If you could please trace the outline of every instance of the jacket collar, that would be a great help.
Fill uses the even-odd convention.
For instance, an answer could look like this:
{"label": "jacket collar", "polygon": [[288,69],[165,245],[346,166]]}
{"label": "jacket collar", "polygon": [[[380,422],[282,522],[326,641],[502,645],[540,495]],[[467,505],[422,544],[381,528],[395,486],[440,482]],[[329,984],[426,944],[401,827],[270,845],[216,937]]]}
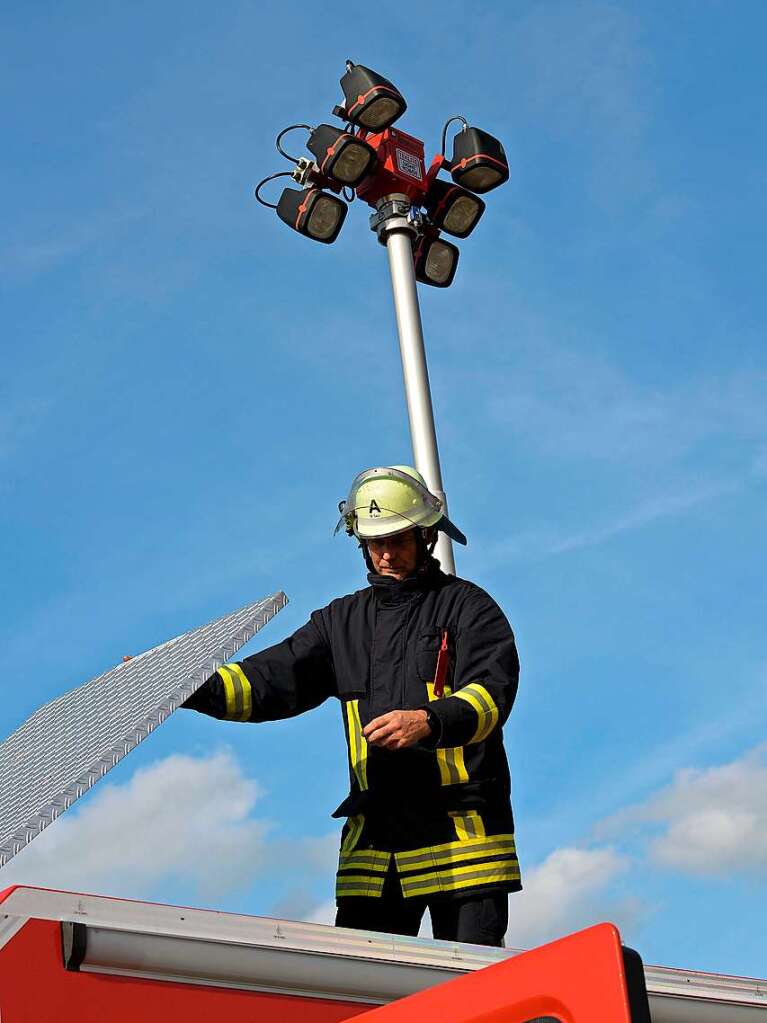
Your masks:
{"label": "jacket collar", "polygon": [[384,604],[399,604],[409,601],[418,595],[438,587],[441,580],[444,576],[436,559],[429,557],[425,564],[412,575],[401,581],[390,577],[380,575],[376,573],[369,573],[367,578],[373,590],[374,595],[378,601]]}

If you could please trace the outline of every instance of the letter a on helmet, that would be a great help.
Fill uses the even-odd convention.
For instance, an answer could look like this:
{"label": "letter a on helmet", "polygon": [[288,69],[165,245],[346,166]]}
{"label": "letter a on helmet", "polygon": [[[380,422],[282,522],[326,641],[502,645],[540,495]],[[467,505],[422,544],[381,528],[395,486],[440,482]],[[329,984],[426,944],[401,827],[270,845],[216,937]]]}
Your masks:
{"label": "letter a on helmet", "polygon": [[355,535],[362,540],[386,537],[415,528],[425,529],[434,528],[441,530],[459,543],[466,544],[466,538],[443,513],[442,501],[430,492],[421,474],[409,466],[374,467],[361,473],[354,479],[347,500],[340,503],[341,518],[336,528],[336,533],[344,526],[348,535]]}

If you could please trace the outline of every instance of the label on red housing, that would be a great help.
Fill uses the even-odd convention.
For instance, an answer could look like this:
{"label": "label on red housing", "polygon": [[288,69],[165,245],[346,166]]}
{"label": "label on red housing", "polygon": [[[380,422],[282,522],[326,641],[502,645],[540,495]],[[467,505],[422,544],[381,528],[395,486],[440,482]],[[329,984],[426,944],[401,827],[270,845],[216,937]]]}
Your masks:
{"label": "label on red housing", "polygon": [[423,168],[421,160],[413,154],[407,151],[397,147],[396,152],[397,168],[404,174],[418,181],[423,181]]}

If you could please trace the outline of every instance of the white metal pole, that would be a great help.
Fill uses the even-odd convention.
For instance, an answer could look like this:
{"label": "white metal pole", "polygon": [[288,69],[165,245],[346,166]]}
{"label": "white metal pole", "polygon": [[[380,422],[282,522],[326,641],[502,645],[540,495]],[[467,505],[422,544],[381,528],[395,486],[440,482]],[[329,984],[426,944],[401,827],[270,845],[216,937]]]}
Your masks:
{"label": "white metal pole", "polygon": [[[430,490],[441,499],[447,515],[447,502],[442,480],[417,289],[411,241],[414,229],[407,217],[394,215],[385,219],[379,226],[379,237],[386,243],[391,277],[415,467],[423,475]],[[445,573],[455,574],[455,564],[451,540],[440,530],[435,552]],[[406,196],[387,196],[379,205],[379,210],[394,200],[409,204]]]}

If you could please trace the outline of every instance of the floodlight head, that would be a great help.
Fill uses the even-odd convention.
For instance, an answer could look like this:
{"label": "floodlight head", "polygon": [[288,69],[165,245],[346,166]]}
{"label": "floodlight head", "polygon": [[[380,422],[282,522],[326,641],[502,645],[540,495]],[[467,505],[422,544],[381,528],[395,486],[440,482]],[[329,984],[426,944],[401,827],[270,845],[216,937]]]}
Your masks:
{"label": "floodlight head", "polygon": [[287,224],[299,233],[317,241],[328,244],[334,242],[342,227],[348,208],[342,200],[319,189],[310,187],[302,190],[288,188],[284,189],[277,206],[277,214]]}
{"label": "floodlight head", "polygon": [[434,226],[458,238],[465,238],[473,231],[485,210],[485,204],[482,199],[461,186],[436,178],[430,187],[425,200],[425,206],[429,217]]}
{"label": "floodlight head", "polygon": [[353,123],[371,132],[380,132],[394,123],[405,112],[407,105],[405,99],[392,83],[375,72],[361,65],[347,64],[348,70],[340,80],[345,99],[343,116]]}
{"label": "floodlight head", "polygon": [[453,139],[453,154],[451,162],[451,174],[456,183],[476,193],[485,193],[507,181],[509,177],[508,161],[501,142],[487,133],[477,128],[465,126]]}
{"label": "floodlight head", "polygon": [[321,124],[311,132],[307,147],[314,157],[320,172],[342,185],[354,188],[374,169],[377,159],[376,151],[366,142],[350,133],[327,124]]}
{"label": "floodlight head", "polygon": [[459,250],[455,245],[440,238],[436,234],[432,235],[427,234],[419,237],[414,246],[414,260],[416,279],[422,283],[437,287],[444,288],[448,287],[453,281],[457,268],[459,256]]}

